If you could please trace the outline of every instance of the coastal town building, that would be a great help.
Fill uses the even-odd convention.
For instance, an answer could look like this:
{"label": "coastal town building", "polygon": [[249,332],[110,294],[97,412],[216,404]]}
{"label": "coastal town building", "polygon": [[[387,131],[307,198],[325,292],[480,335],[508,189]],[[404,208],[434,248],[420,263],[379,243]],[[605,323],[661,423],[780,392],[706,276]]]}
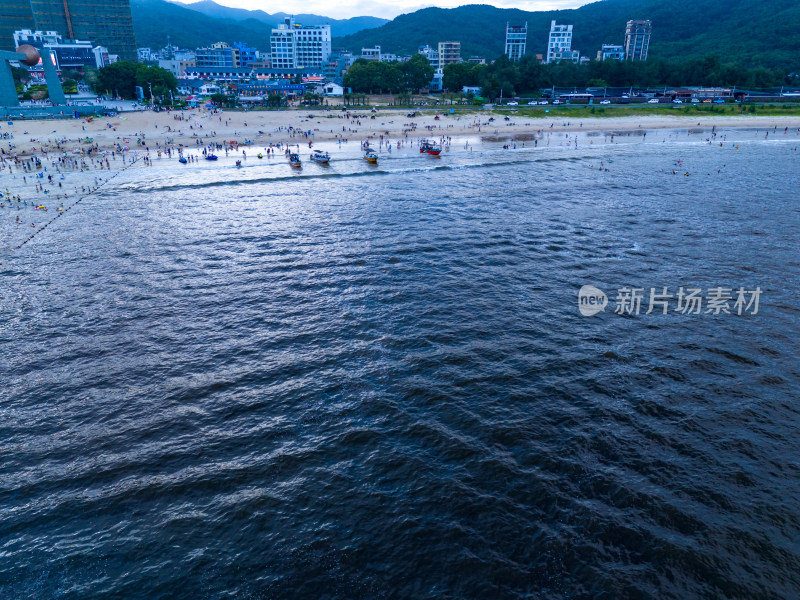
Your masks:
{"label": "coastal town building", "polygon": [[458,63],[461,62],[461,52],[460,54],[461,45],[459,41],[446,41],[438,43],[438,68],[441,69],[448,64]]}
{"label": "coastal town building", "polygon": [[439,52],[428,45],[419,46],[418,53],[426,58],[434,69],[435,70],[439,69]]}
{"label": "coastal town building", "polygon": [[573,25],[558,25],[554,19],[551,23],[551,27],[549,35],[546,62],[550,63],[562,60],[571,60],[577,63],[579,56],[573,56],[571,47],[572,43]]}
{"label": "coastal town building", "polygon": [[512,61],[517,62],[525,55],[526,50],[527,28],[527,22],[523,25],[513,25],[507,23],[506,31],[505,52],[506,56]]}
{"label": "coastal town building", "polygon": [[160,59],[158,62],[158,66],[169,71],[179,78],[184,76],[187,70],[196,67],[196,62],[194,59],[188,60],[166,59]]}
{"label": "coastal town building", "polygon": [[[82,39],[91,40],[94,44],[107,47],[111,53],[119,55],[120,59],[134,61],[138,58],[131,13],[130,0],[30,0],[27,2],[35,30],[57,32],[66,39]],[[20,12],[19,0],[3,0],[4,12],[6,2],[10,2],[16,6],[15,12]]]}
{"label": "coastal town building", "polygon": [[36,25],[34,21],[29,0],[2,0],[2,8],[0,8],[0,51],[10,51],[15,49],[13,34],[16,30],[28,29],[32,30],[36,29]]}
{"label": "coastal town building", "polygon": [[108,49],[102,46],[97,46],[90,41],[66,39],[54,31],[39,31],[24,29],[13,32],[14,48],[24,45],[30,45],[40,50],[49,48],[56,61],[55,65],[57,70],[74,69],[80,70],[85,67],[101,68],[109,64],[111,60]]}
{"label": "coastal town building", "polygon": [[597,61],[610,60],[623,60],[625,57],[625,48],[621,45],[607,44],[603,44],[597,54]]}
{"label": "coastal town building", "polygon": [[370,61],[374,61],[381,62],[381,46],[376,46],[372,48],[362,48],[360,58],[366,60]]}
{"label": "coastal town building", "polygon": [[329,25],[315,26],[305,26],[296,24],[293,17],[287,17],[282,25],[272,30],[270,38],[270,45],[273,67],[283,69],[321,68],[328,60],[331,53],[331,30]]}
{"label": "coastal town building", "polygon": [[650,20],[629,20],[626,25],[625,40],[625,60],[647,60],[649,46],[652,29],[652,24]]}
{"label": "coastal town building", "polygon": [[197,67],[202,68],[210,67],[229,68],[237,68],[240,66],[233,48],[226,43],[222,42],[218,42],[209,47],[201,48],[197,48],[195,52],[195,62]]}

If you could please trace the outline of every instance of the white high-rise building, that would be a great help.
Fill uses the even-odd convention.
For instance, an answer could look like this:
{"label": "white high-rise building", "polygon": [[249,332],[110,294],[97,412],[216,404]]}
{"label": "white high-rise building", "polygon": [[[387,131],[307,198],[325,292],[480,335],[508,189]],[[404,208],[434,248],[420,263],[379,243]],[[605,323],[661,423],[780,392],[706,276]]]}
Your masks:
{"label": "white high-rise building", "polygon": [[557,25],[555,19],[551,23],[551,28],[549,37],[546,62],[550,63],[557,60],[561,60],[569,56],[571,60],[572,54],[571,45],[572,41],[573,25]]}
{"label": "white high-rise building", "polygon": [[270,41],[273,68],[284,69],[321,68],[327,63],[331,52],[331,31],[329,25],[317,26],[303,26],[295,23],[293,17],[286,17],[285,22],[271,32]]}
{"label": "white high-rise building", "polygon": [[507,22],[506,34],[505,53],[511,61],[518,62],[525,54],[526,49],[527,27],[527,21],[524,26],[512,26]]}

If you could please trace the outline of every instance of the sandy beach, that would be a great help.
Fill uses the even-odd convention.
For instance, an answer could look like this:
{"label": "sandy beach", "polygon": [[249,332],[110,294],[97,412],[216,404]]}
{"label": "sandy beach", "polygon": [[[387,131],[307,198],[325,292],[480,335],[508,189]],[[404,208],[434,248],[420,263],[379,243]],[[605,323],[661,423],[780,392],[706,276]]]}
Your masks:
{"label": "sandy beach", "polygon": [[38,154],[44,152],[68,152],[95,147],[99,150],[123,149],[152,151],[172,147],[200,148],[209,144],[252,143],[257,146],[285,143],[307,146],[308,142],[346,140],[350,142],[381,138],[395,140],[425,137],[478,137],[493,136],[498,140],[529,139],[538,131],[627,132],[641,130],[708,128],[798,129],[800,125],[800,117],[721,116],[697,117],[663,116],[637,116],[573,119],[558,117],[539,119],[512,116],[508,122],[500,115],[485,111],[453,114],[439,113],[429,110],[412,118],[403,110],[379,110],[375,113],[361,110],[346,113],[338,110],[297,110],[253,112],[193,110],[157,113],[150,111],[126,112],[113,117],[69,120],[28,120],[3,123],[0,132],[13,134],[13,139],[2,139],[5,156]]}

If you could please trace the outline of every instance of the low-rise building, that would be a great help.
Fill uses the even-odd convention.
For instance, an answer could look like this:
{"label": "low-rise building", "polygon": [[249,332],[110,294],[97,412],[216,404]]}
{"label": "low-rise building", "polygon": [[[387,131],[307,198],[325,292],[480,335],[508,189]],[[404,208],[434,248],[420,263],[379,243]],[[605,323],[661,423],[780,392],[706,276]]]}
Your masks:
{"label": "low-rise building", "polygon": [[43,31],[24,29],[13,32],[15,47],[26,44],[41,50],[45,49],[50,50],[56,61],[56,70],[70,69],[79,70],[86,67],[100,68],[110,64],[111,60],[107,48],[100,46],[95,46],[91,41],[70,39],[65,38],[55,31]]}
{"label": "low-rise building", "polygon": [[418,53],[426,58],[434,69],[438,70],[440,66],[439,57],[439,53],[428,45],[419,46]]}
{"label": "low-rise building", "polygon": [[597,61],[610,60],[624,60],[625,56],[625,48],[621,45],[607,44],[603,44],[597,54]]}
{"label": "low-rise building", "polygon": [[362,48],[360,58],[365,60],[372,61],[381,61],[381,46],[376,46],[372,48]]}

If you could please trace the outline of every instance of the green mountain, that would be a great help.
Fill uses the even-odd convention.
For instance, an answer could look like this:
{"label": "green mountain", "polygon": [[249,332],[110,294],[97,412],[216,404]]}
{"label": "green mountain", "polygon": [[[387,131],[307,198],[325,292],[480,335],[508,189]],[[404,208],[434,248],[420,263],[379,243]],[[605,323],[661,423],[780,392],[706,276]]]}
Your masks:
{"label": "green mountain", "polygon": [[[268,14],[262,11],[251,11],[225,7],[208,0],[187,5],[160,0],[131,0],[131,8],[137,44],[141,47],[162,47],[166,44],[168,35],[173,44],[191,49],[222,41],[230,42],[243,41],[258,49],[269,50],[270,29],[283,21],[287,13]],[[388,21],[374,17],[355,17],[350,19],[338,20],[316,15],[295,15],[296,22],[309,25],[330,24],[333,35],[345,35],[355,33],[367,27],[375,27]]]}
{"label": "green mountain", "polygon": [[193,3],[179,5],[213,18],[237,21],[243,21],[253,19],[260,21],[272,27],[281,22],[288,16],[294,16],[297,23],[308,25],[330,25],[334,36],[346,36],[368,28],[378,27],[390,21],[386,19],[368,16],[361,16],[339,20],[312,14],[291,14],[282,12],[270,14],[260,10],[249,10],[229,7],[218,4],[212,0],[201,0]]}
{"label": "green mountain", "polygon": [[254,19],[246,21],[233,21],[216,19],[163,0],[131,0],[131,8],[137,46],[161,48],[167,43],[168,35],[172,44],[191,49],[208,45],[220,41],[232,42],[243,41],[256,48],[265,50],[269,48],[269,28],[263,23]]}
{"label": "green mountain", "polygon": [[631,19],[649,19],[654,23],[649,56],[655,58],[693,57],[716,54],[727,60],[753,66],[779,67],[791,70],[800,70],[800,2],[796,0],[606,0],[569,10],[527,12],[515,9],[501,9],[487,5],[468,5],[452,9],[430,8],[399,16],[383,26],[334,39],[334,46],[348,48],[357,52],[363,47],[378,45],[388,52],[409,54],[425,43],[433,46],[440,41],[461,41],[463,58],[475,55],[492,58],[503,54],[506,23],[519,24],[528,23],[527,53],[545,53],[551,20],[573,25],[573,48],[593,59],[602,43],[623,43],[626,22]]}

